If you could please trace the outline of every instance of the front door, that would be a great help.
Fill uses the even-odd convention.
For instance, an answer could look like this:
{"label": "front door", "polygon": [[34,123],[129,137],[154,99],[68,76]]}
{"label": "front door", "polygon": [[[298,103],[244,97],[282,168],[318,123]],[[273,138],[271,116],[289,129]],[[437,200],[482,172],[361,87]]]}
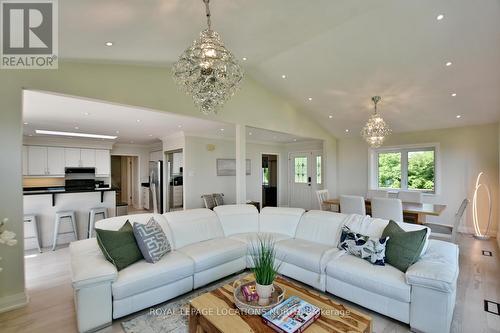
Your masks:
{"label": "front door", "polygon": [[303,208],[309,210],[314,209],[318,209],[318,205],[316,197],[316,191],[322,188],[322,156],[320,152],[299,152],[297,153],[290,153],[289,158],[289,182],[290,186],[289,193],[289,203],[290,207],[294,207]]}

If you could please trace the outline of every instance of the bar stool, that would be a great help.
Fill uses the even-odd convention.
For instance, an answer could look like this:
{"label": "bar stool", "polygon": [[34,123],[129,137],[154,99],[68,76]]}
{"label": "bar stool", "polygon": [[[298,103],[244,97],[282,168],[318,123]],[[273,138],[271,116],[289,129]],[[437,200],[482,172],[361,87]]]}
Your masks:
{"label": "bar stool", "polygon": [[[55,219],[54,233],[52,250],[54,251],[56,247],[57,243],[57,239],[59,234],[64,234],[73,233],[75,237],[75,240],[78,240],[77,232],[76,223],[75,211],[71,210],[67,211],[60,211],[56,212]],[[66,222],[62,219],[67,219],[68,222],[71,222],[72,228],[73,230],[69,232],[59,233],[59,229],[61,222]]]}
{"label": "bar stool", "polygon": [[38,230],[38,223],[35,215],[24,215],[24,238],[25,240],[30,239],[35,239],[38,250],[40,253],[42,252],[40,244],[40,236]]}
{"label": "bar stool", "polygon": [[94,237],[93,236],[94,231],[94,227],[96,220],[96,215],[102,215],[103,219],[107,219],[107,208],[103,207],[95,207],[90,210],[89,215],[88,234],[88,238]]}

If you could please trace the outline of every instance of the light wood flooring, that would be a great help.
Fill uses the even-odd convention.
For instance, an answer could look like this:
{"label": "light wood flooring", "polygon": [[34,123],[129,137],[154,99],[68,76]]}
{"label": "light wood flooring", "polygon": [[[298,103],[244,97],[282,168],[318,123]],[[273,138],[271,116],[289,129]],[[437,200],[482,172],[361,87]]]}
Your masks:
{"label": "light wood flooring", "polygon": [[[76,322],[71,284],[69,251],[67,247],[52,252],[47,250],[42,254],[35,253],[26,257],[26,286],[30,301],[27,307],[0,314],[0,332],[4,333],[17,332],[76,332]],[[467,333],[471,332],[478,333],[500,332],[500,316],[484,312],[483,299],[500,302],[500,267],[499,252],[495,240],[487,241],[478,241],[467,235],[460,235],[460,272],[457,295],[457,300],[451,332]],[[409,332],[408,326],[381,315],[341,300],[348,305],[355,307],[373,317],[373,329],[374,333],[389,332]],[[108,333],[123,332],[120,320],[116,320],[111,327],[105,328],[100,332]],[[481,250],[493,251],[493,257],[482,256]],[[137,313],[121,319],[126,320],[137,315]]]}

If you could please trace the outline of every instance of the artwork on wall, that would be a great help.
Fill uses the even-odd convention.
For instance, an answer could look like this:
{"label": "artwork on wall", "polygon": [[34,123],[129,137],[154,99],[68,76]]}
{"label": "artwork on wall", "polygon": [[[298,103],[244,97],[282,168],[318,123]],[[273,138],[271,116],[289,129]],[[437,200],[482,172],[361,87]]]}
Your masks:
{"label": "artwork on wall", "polygon": [[[216,160],[217,166],[216,165],[217,170],[217,176],[235,176],[236,174],[236,159],[218,159]],[[246,159],[246,175],[250,175],[251,173],[251,161],[250,159]]]}

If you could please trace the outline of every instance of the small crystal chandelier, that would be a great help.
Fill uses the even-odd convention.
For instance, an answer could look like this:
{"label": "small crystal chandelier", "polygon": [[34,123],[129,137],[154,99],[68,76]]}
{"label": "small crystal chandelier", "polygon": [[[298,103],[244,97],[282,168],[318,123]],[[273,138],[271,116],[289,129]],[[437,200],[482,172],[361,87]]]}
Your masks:
{"label": "small crystal chandelier", "polygon": [[187,93],[191,95],[195,103],[204,114],[215,114],[234,93],[238,88],[243,78],[243,71],[230,51],[226,49],[218,33],[212,30],[211,25],[211,16],[209,6],[209,0],[202,0],[205,4],[206,10],[207,24],[208,28],[201,32],[199,38],[193,42],[192,46],[186,49],[180,57],[178,61],[173,67],[173,75],[174,79]]}
{"label": "small crystal chandelier", "polygon": [[385,139],[391,132],[391,130],[383,119],[377,112],[377,103],[381,100],[381,96],[375,96],[371,98],[374,103],[374,112],[369,119],[361,131],[362,136],[372,148],[376,148],[380,147],[383,143]]}

